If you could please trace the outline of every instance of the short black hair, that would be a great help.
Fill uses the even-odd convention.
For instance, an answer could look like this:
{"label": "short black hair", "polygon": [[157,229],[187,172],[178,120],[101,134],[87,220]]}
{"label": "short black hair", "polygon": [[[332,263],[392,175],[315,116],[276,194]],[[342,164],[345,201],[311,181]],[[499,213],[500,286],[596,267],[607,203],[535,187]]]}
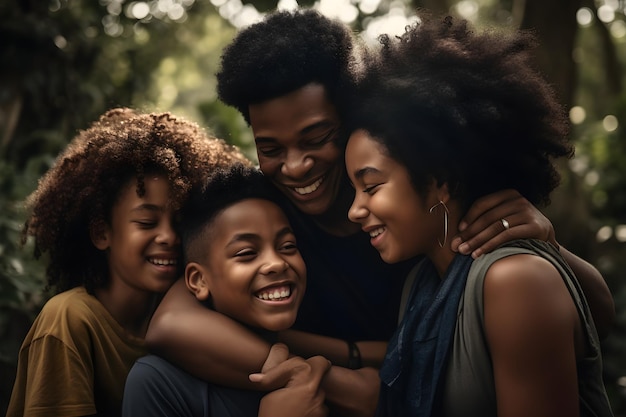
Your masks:
{"label": "short black hair", "polygon": [[526,31],[472,31],[466,21],[449,17],[437,18],[422,13],[421,21],[408,28],[402,37],[381,36],[381,47],[366,57],[364,75],[351,101],[350,115],[346,121],[348,131],[363,129],[384,145],[389,155],[408,169],[413,185],[419,193],[434,179],[439,183],[448,182],[451,194],[468,206],[479,197],[505,188],[514,188],[532,203],[549,203],[549,193],[559,184],[560,176],[554,164],[554,158],[573,155],[573,148],[567,138],[569,126],[567,116],[550,85],[532,65],[531,49],[537,44],[534,35]]}
{"label": "short black hair", "polygon": [[238,109],[246,121],[250,123],[248,106],[282,96],[311,83],[318,83],[324,86],[331,102],[336,105],[343,97],[343,90],[354,83],[355,60],[354,53],[355,40],[349,27],[338,21],[330,19],[311,9],[302,9],[294,11],[279,11],[269,14],[264,20],[241,31],[224,51],[221,60],[221,68],[217,74],[217,89],[219,97],[223,102]]}
{"label": "short black hair", "polygon": [[207,233],[217,215],[227,208],[243,200],[256,198],[273,202],[283,209],[279,193],[257,168],[242,164],[235,164],[229,167],[216,169],[208,178],[203,187],[192,190],[189,200],[181,212],[181,218],[180,229],[185,262],[197,262],[205,256],[208,244]]}

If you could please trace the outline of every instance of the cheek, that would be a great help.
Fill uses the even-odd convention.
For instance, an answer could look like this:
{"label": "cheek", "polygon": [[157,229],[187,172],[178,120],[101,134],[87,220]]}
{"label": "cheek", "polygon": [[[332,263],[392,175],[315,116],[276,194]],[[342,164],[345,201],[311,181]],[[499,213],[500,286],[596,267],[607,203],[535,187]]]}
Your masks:
{"label": "cheek", "polygon": [[292,267],[294,270],[298,275],[303,282],[304,283],[306,283],[306,267],[304,262],[302,258],[298,258],[300,259],[294,259],[290,261],[289,262]]}
{"label": "cheek", "polygon": [[258,155],[259,164],[260,170],[267,176],[274,175],[281,163],[281,158],[272,158],[264,156]]}
{"label": "cheek", "polygon": [[340,162],[343,167],[344,161],[343,156],[339,148],[333,143],[329,143],[320,150],[319,157],[323,160],[330,164],[340,164]]}
{"label": "cheek", "polygon": [[396,232],[397,240],[408,250],[413,251],[420,247],[422,241],[430,235],[430,230],[432,226],[428,217],[428,213],[425,214],[416,208],[410,208],[406,201],[393,206],[396,216]]}

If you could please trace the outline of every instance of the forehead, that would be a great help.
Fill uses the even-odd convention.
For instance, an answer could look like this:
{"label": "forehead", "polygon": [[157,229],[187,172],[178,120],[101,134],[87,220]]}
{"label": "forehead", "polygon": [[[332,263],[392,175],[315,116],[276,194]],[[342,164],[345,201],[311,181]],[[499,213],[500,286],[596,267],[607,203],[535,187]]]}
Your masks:
{"label": "forehead", "polygon": [[385,146],[371,136],[367,131],[361,130],[357,130],[351,134],[347,142],[345,155],[346,165],[353,165],[357,163],[362,163],[374,157],[385,159],[389,159]]}
{"label": "forehead", "polygon": [[320,84],[308,84],[299,89],[282,96],[249,106],[251,126],[256,137],[276,137],[283,133],[301,132],[312,126],[318,125],[335,126],[339,121],[335,106],[328,97],[325,87]]}
{"label": "forehead", "polygon": [[137,204],[147,203],[161,205],[165,205],[169,199],[171,188],[168,178],[164,175],[160,174],[146,174],[142,181],[144,194],[140,197],[138,192],[139,180],[134,176],[128,179],[120,189],[114,202],[113,207],[124,208],[128,209]]}
{"label": "forehead", "polygon": [[245,234],[263,236],[271,235],[272,239],[275,232],[288,226],[288,221],[282,209],[275,203],[268,200],[256,198],[251,198],[240,201],[227,207],[217,214],[212,223],[213,236],[217,239],[229,239],[238,234]]}

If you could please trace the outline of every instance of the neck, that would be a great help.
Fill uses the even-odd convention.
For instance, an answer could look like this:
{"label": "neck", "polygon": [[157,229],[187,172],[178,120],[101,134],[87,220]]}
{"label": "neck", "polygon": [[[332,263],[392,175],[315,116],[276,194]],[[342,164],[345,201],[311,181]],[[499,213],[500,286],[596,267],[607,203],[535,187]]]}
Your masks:
{"label": "neck", "polygon": [[144,338],[146,333],[149,321],[158,303],[159,299],[158,294],[136,291],[132,291],[127,287],[121,287],[110,282],[107,287],[96,289],[95,296],[109,312],[118,323],[129,333],[137,337]]}

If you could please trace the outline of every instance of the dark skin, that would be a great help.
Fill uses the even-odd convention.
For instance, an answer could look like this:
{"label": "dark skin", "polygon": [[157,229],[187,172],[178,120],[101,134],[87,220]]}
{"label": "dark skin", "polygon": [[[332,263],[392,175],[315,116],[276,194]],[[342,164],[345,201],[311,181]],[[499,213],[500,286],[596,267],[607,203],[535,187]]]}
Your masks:
{"label": "dark skin", "polygon": [[[459,231],[451,242],[452,250],[465,254],[471,254],[475,258],[485,253],[490,252],[503,243],[525,235],[536,233],[535,238],[549,242],[556,247],[575,273],[578,278],[591,309],[598,334],[600,339],[604,339],[610,332],[615,316],[615,307],[613,298],[606,283],[601,275],[595,267],[558,244],[552,224],[538,209],[525,199],[515,189],[506,191],[484,197],[476,201],[464,217],[459,226]],[[507,218],[511,227],[506,231],[499,221],[493,219]],[[487,241],[483,239],[491,233],[495,233],[493,237]],[[519,211],[511,211],[512,207]]]}
{"label": "dark skin", "polygon": [[[340,125],[337,114],[322,85],[310,84],[298,90],[272,100],[250,106],[251,124],[257,143],[261,170],[302,212],[311,216],[325,230],[338,236],[361,233],[358,225],[349,221],[346,214],[355,193],[343,174],[343,151],[325,137]],[[248,376],[261,369],[270,351],[270,345],[231,320],[200,305],[187,291],[183,283],[178,282],[168,292],[153,316],[146,339],[153,350],[200,378],[239,388],[270,390],[282,388],[286,378],[279,373],[265,374],[259,382],[251,383]],[[452,241],[452,249],[468,253],[478,250],[484,253],[507,241],[522,238],[536,238],[556,243],[551,223],[542,213],[512,189],[482,198],[468,212],[460,224],[468,224]],[[373,414],[377,401],[378,381],[375,369],[383,360],[386,342],[358,341],[357,345],[371,367],[353,371],[334,365],[322,381],[327,401],[344,415],[366,416]],[[614,307],[611,295],[601,274],[585,261],[561,248],[562,253],[581,281],[596,321],[599,334],[607,334],[614,316]],[[337,365],[347,365],[346,341],[313,336],[307,339],[287,335],[283,336],[292,352],[305,356],[322,355]],[[505,231],[500,220],[505,217],[512,227]],[[464,241],[468,246],[458,246]],[[296,190],[307,190],[301,194]]]}

